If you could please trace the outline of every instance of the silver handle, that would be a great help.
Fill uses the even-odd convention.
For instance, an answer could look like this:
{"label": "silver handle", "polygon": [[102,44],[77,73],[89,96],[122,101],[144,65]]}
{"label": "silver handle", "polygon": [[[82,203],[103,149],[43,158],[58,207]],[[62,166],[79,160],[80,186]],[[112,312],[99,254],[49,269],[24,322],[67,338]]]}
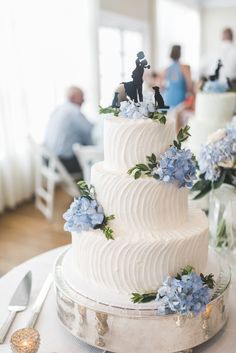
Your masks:
{"label": "silver handle", "polygon": [[15,318],[17,312],[15,311],[11,311],[8,316],[8,317],[3,325],[0,330],[0,344],[3,344],[7,335],[8,332]]}
{"label": "silver handle", "polygon": [[31,317],[26,327],[29,328],[34,328],[35,325],[39,315],[39,312],[33,312]]}

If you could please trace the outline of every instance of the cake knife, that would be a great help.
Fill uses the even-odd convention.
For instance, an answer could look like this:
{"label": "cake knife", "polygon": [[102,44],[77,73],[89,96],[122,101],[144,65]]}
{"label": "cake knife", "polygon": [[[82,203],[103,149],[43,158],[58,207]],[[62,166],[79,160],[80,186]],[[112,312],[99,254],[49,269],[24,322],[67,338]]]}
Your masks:
{"label": "cake knife", "polygon": [[25,310],[27,308],[30,296],[32,280],[32,274],[30,270],[24,277],[19,284],[8,306],[8,308],[9,312],[10,312],[8,317],[3,325],[0,330],[0,344],[4,343],[5,339],[10,328],[14,320],[17,313],[18,312]]}
{"label": "cake knife", "polygon": [[36,299],[31,312],[31,316],[26,327],[29,328],[34,328],[35,325],[41,311],[43,305],[48,293],[50,288],[53,281],[53,277],[52,274],[49,274],[46,279]]}

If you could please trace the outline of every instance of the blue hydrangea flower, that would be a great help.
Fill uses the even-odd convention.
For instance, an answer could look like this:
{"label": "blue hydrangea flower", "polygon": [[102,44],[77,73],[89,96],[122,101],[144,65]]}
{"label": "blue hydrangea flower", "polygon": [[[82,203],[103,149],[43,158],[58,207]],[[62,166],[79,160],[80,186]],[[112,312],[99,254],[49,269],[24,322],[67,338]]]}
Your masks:
{"label": "blue hydrangea flower", "polygon": [[169,277],[164,281],[162,286],[158,290],[156,299],[157,303],[158,312],[163,314],[165,313],[176,312],[182,314],[186,314],[190,312],[197,314],[205,310],[206,306],[209,302],[211,297],[211,291],[206,284],[203,283],[201,277],[194,272],[181,276],[181,279],[177,279],[173,277]]}
{"label": "blue hydrangea flower", "polygon": [[204,92],[213,93],[223,93],[227,91],[228,89],[228,85],[227,83],[223,83],[218,80],[214,81],[207,81],[204,86],[203,89]]}
{"label": "blue hydrangea flower", "polygon": [[196,163],[193,159],[193,153],[188,149],[178,149],[174,146],[171,146],[164,154],[161,158],[159,163],[159,167],[153,171],[155,177],[155,174],[159,176],[160,180],[170,183],[177,182],[179,187],[192,187],[193,182],[196,178]]}
{"label": "blue hydrangea flower", "polygon": [[144,101],[140,103],[135,103],[131,101],[129,101],[121,102],[120,109],[120,113],[119,115],[126,118],[132,118],[136,119],[143,118],[147,118],[149,114],[150,113],[155,111],[155,106],[153,102],[148,98],[144,98]]}
{"label": "blue hydrangea flower", "polygon": [[86,231],[90,229],[93,229],[102,224],[104,220],[104,212],[102,206],[94,199],[88,198],[83,196],[75,199],[71,204],[69,209],[64,213],[63,217],[66,221],[64,228],[67,231],[78,231],[76,232]]}
{"label": "blue hydrangea flower", "polygon": [[236,159],[236,128],[231,124],[227,126],[225,133],[225,137],[218,140],[218,141],[204,145],[201,147],[199,155],[199,168],[201,173],[205,175],[205,180],[215,181],[219,178],[220,174],[220,167],[226,164],[233,165]]}

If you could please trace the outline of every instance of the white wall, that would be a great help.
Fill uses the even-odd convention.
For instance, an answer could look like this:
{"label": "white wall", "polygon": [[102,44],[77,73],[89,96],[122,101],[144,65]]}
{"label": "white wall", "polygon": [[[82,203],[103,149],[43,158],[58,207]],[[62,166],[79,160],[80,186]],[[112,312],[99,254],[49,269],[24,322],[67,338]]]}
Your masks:
{"label": "white wall", "polygon": [[236,42],[236,4],[235,6],[225,7],[221,7],[213,8],[211,7],[202,9],[202,53],[205,54],[215,50],[219,46],[221,39],[221,34],[222,30],[226,27],[230,27],[234,30],[235,38]]}
{"label": "white wall", "polygon": [[100,8],[103,10],[109,11],[135,18],[140,20],[149,21],[151,16],[150,5],[151,7],[152,0],[100,0]]}

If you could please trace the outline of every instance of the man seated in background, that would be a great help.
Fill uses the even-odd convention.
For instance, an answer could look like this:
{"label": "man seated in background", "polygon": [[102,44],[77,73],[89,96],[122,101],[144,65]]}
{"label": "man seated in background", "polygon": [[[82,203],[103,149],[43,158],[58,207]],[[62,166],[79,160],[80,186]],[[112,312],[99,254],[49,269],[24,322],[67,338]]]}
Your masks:
{"label": "man seated in background", "polygon": [[45,146],[59,158],[70,174],[73,173],[81,172],[81,168],[73,152],[72,148],[73,144],[78,143],[84,145],[91,145],[91,135],[92,125],[81,112],[81,107],[84,101],[84,96],[83,92],[79,87],[71,86],[67,92],[67,101],[63,104],[55,109],[50,118],[46,131],[45,142]]}

